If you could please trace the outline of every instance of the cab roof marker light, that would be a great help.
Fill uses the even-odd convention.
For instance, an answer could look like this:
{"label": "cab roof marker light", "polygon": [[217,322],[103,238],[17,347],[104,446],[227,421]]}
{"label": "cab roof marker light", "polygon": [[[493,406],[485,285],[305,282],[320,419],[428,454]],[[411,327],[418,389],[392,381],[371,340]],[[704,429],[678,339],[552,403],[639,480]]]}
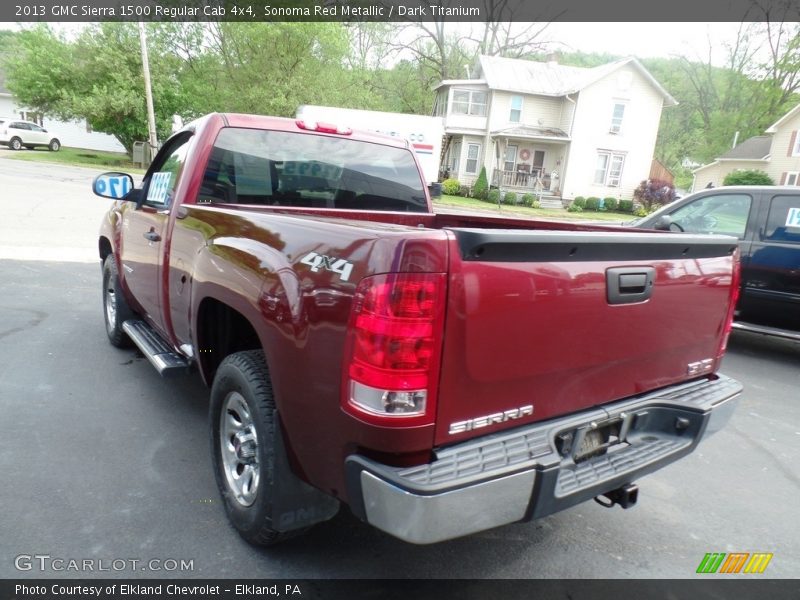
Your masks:
{"label": "cab roof marker light", "polygon": [[352,135],[352,130],[351,128],[334,124],[328,123],[300,120],[296,120],[296,124],[298,128],[309,131],[314,131],[322,133],[326,133],[342,135]]}

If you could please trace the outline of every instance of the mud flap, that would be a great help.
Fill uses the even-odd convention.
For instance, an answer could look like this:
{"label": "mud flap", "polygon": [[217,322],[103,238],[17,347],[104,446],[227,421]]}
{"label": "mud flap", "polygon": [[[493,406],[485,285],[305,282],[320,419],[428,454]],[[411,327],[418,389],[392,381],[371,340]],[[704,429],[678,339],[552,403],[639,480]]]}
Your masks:
{"label": "mud flap", "polygon": [[338,513],[340,502],[303,481],[293,473],[287,457],[279,414],[277,409],[274,413],[275,433],[275,443],[274,484],[273,489],[277,491],[271,507],[272,528],[280,532],[286,532],[306,528],[333,518]]}

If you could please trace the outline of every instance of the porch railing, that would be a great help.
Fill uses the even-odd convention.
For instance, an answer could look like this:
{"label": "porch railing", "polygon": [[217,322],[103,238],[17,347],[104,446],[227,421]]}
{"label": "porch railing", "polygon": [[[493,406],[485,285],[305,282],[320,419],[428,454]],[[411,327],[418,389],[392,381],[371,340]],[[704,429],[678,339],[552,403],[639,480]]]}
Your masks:
{"label": "porch railing", "polygon": [[534,169],[529,172],[521,170],[514,171],[510,170],[494,169],[492,185],[502,188],[516,188],[528,190],[533,192],[550,191],[551,180],[549,175],[545,175],[541,169]]}

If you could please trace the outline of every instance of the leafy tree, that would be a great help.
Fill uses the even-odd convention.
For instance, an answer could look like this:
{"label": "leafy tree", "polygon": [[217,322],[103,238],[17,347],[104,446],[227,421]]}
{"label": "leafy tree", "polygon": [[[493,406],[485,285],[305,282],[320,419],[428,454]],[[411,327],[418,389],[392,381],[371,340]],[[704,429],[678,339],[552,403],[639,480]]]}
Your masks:
{"label": "leafy tree", "polygon": [[[114,134],[130,153],[134,141],[147,139],[146,111],[138,32],[135,23],[102,23],[87,27],[73,43],[43,25],[19,33],[16,47],[6,62],[8,87],[21,103],[34,110],[66,120],[85,119],[94,130]],[[169,133],[172,114],[183,112],[185,101],[175,75],[180,69],[180,62],[170,49],[151,43],[150,48],[152,84],[158,132]]]}
{"label": "leafy tree", "polygon": [[723,185],[774,185],[774,182],[766,172],[759,170],[737,170],[726,175],[723,181]]}

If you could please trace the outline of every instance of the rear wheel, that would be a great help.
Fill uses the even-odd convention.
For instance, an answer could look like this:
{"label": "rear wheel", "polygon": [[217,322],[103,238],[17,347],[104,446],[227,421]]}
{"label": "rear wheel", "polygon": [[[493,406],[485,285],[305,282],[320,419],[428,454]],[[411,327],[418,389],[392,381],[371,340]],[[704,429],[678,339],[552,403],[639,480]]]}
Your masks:
{"label": "rear wheel", "polygon": [[50,142],[48,146],[49,150],[55,152],[59,151],[61,147],[60,141],[59,140],[54,138]]}
{"label": "rear wheel", "polygon": [[237,352],[224,359],[216,372],[211,393],[210,415],[212,455],[216,479],[229,519],[240,535],[251,544],[272,545],[298,534],[304,530],[281,532],[273,528],[270,511],[277,492],[274,481],[277,449],[275,407],[271,383],[263,350]]}
{"label": "rear wheel", "polygon": [[22,147],[22,142],[20,138],[16,137],[15,137],[10,140],[10,141],[9,145],[11,149],[17,151],[21,149]]}
{"label": "rear wheel", "polygon": [[103,297],[104,317],[107,334],[112,345],[123,348],[131,347],[131,341],[122,328],[122,324],[127,320],[133,318],[134,314],[130,308],[121,291],[116,264],[113,254],[109,254],[103,264]]}

